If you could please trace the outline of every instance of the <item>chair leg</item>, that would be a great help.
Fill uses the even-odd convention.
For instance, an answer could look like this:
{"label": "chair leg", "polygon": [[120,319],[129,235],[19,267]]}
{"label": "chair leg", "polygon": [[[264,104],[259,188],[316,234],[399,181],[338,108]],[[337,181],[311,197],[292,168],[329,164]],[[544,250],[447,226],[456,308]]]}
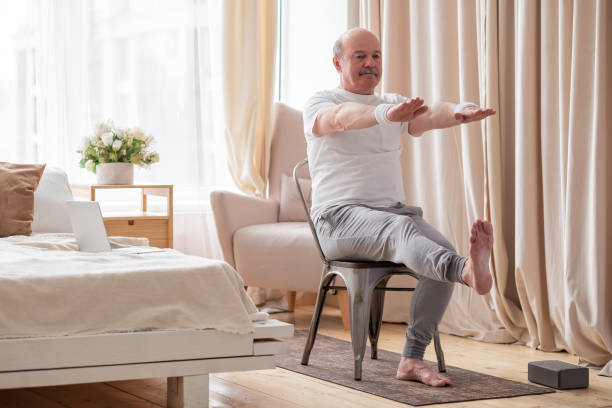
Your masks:
{"label": "chair leg", "polygon": [[337,296],[338,303],[341,315],[342,325],[345,330],[350,330],[350,314],[349,307],[348,292],[345,290],[339,290]]}
{"label": "chair leg", "polygon": [[327,269],[325,268],[317,296],[317,298],[311,321],[307,340],[304,349],[301,364],[304,365],[308,365],[309,357],[314,344],[323,307],[327,291],[327,287],[332,279],[334,278],[334,275],[327,275]]}
{"label": "chair leg", "polygon": [[362,279],[362,274],[358,272],[353,274],[346,282],[349,295],[349,300],[351,323],[351,340],[353,349],[354,361],[354,380],[362,380],[362,363],[366,347],[367,325],[369,321],[371,290],[368,290],[367,279]]}
{"label": "chair leg", "polygon": [[434,335],[434,343],[438,364],[438,368],[439,372],[443,373],[446,372],[446,368],[445,363],[443,351],[441,345],[439,334],[437,327],[436,328]]}
{"label": "chair leg", "polygon": [[294,312],[295,308],[296,295],[296,291],[285,291],[285,296],[287,304],[287,308],[289,312]]}
{"label": "chair leg", "polygon": [[[375,289],[372,294],[371,303],[371,308],[369,324],[369,336],[371,348],[371,359],[376,360],[377,358],[377,342],[379,337],[382,321],[382,316],[384,304],[385,292],[384,290],[377,290]],[[378,284],[377,288],[384,289],[388,280],[387,278]]]}

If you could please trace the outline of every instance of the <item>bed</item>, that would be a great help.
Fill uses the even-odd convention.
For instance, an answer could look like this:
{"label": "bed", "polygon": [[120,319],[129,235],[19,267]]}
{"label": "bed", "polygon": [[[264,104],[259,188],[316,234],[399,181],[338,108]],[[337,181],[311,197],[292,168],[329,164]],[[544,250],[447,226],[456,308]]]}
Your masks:
{"label": "bed", "polygon": [[[37,197],[32,235],[0,238],[0,388],[18,388],[159,377],[168,377],[167,407],[208,407],[208,377],[211,373],[275,368],[275,354],[287,351],[282,339],[293,335],[293,325],[266,318],[258,312],[244,291],[239,275],[226,262],[185,255],[173,250],[144,254],[92,254],[79,252],[73,236],[63,228],[36,217],[44,216],[65,222],[61,201],[68,197],[57,193],[68,183],[62,171],[53,177],[55,184],[47,176],[53,172],[46,169],[36,194],[52,191],[56,208],[50,208],[43,196]],[[146,240],[111,236],[111,246],[142,245]]]}

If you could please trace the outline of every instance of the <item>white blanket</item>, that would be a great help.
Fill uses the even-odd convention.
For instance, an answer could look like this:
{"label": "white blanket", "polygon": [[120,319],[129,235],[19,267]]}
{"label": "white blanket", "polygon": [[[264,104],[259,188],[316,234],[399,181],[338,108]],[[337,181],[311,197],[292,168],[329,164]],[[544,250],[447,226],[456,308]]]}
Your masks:
{"label": "white blanket", "polygon": [[[40,234],[29,237],[17,236],[0,239],[0,338],[42,337],[156,330],[211,329],[240,334],[252,332],[253,328],[248,315],[257,311],[255,306],[245,293],[242,280],[235,270],[225,262],[185,255],[173,250],[141,254],[79,252],[72,234]],[[110,237],[111,246],[146,244],[146,240]]]}

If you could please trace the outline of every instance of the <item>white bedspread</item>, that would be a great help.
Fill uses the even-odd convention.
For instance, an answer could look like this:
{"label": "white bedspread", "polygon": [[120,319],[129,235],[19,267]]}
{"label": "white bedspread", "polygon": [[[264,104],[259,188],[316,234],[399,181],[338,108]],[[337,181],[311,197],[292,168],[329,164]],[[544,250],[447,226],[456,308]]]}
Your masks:
{"label": "white bedspread", "polygon": [[[241,334],[253,331],[248,315],[257,311],[255,306],[245,293],[240,276],[226,262],[185,255],[173,250],[143,254],[93,253],[79,252],[72,234],[40,234],[29,237],[17,236],[0,239],[0,338],[11,338],[77,335],[154,330],[211,329]],[[111,237],[111,246],[147,244],[145,239]]]}

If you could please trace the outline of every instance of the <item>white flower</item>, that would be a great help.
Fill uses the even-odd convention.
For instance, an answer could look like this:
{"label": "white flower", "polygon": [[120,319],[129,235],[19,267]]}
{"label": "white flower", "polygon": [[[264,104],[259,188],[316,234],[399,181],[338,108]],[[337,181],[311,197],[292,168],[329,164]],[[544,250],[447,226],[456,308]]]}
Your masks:
{"label": "white flower", "polygon": [[115,140],[112,144],[112,146],[113,150],[117,151],[121,148],[122,144],[122,141],[120,140]]}
{"label": "white flower", "polygon": [[107,132],[103,134],[102,133],[101,138],[102,142],[106,145],[111,145],[113,142],[113,133],[111,132]]}
{"label": "white flower", "polygon": [[126,131],[125,129],[113,129],[113,130],[115,134],[119,139],[123,139],[125,137]]}
{"label": "white flower", "polygon": [[133,138],[139,140],[144,141],[146,138],[146,136],[143,130],[138,128],[134,128],[130,132]]}
{"label": "white flower", "polygon": [[101,135],[102,134],[110,131],[113,126],[113,122],[109,120],[105,122],[102,122],[96,125],[95,131],[97,135]]}
{"label": "white flower", "polygon": [[88,160],[85,164],[86,169],[90,171],[93,171],[95,167],[95,164],[93,160]]}

